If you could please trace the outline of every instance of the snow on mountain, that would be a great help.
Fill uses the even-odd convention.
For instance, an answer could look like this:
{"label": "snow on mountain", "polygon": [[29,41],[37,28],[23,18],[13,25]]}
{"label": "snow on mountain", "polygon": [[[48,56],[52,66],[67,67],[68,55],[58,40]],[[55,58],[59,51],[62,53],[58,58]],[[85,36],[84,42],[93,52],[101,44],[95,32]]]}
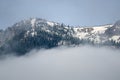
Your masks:
{"label": "snow on mountain", "polygon": [[120,34],[119,36],[115,35],[116,36],[112,36],[112,37],[108,39],[111,40],[112,40],[116,42],[116,43],[120,43]]}
{"label": "snow on mountain", "polygon": [[47,24],[53,27],[54,25],[54,23],[53,22],[47,21]]}
{"label": "snow on mountain", "polygon": [[35,26],[36,18],[34,18],[31,20],[31,24],[33,28]]}
{"label": "snow on mountain", "polygon": [[[101,42],[103,43],[108,40],[116,40],[111,38],[114,38],[114,35],[109,37],[109,36],[106,35],[106,32],[107,30],[113,28],[113,25],[109,24],[111,25],[96,26],[90,27],[68,27],[65,25],[60,24],[55,22],[44,20],[46,19],[34,18],[29,18],[31,19],[20,21],[22,22],[16,23],[13,27],[17,30],[18,28],[18,30],[22,29],[20,30],[25,30],[26,28],[25,35],[23,36],[27,37],[27,35],[31,35],[33,38],[36,34],[37,36],[37,30],[39,30],[39,29],[52,34],[57,34],[58,36],[61,32],[61,30],[64,30],[67,34],[72,35],[74,36],[72,37],[76,37],[80,39],[80,40],[83,39],[93,41],[95,43],[101,43]],[[117,27],[119,23],[117,22],[115,24]],[[64,27],[58,27],[62,25]],[[114,30],[112,32],[114,31],[117,29],[113,29],[115,30],[111,29]],[[110,31],[107,32],[111,32],[111,30]],[[61,35],[64,36],[64,35],[65,34]]]}
{"label": "snow on mountain", "polygon": [[101,26],[93,27],[93,29],[92,33],[99,34],[104,34],[105,32],[105,30],[109,29],[107,28],[114,26],[112,25],[103,25],[105,26]]}
{"label": "snow on mountain", "polygon": [[[31,29],[27,30],[26,35],[25,33],[25,38],[27,35],[31,35],[33,38],[36,34],[37,36],[37,34],[36,30],[39,29],[43,30],[47,32],[52,33],[53,27],[54,26],[61,26],[59,25],[61,24],[50,21],[48,21],[44,19],[36,18],[30,18],[30,19],[26,21],[30,22],[31,25]],[[26,22],[25,20],[24,22]],[[28,24],[29,24],[29,23],[28,22]],[[17,23],[17,25],[18,25],[18,24]],[[57,33],[56,32],[56,34],[57,34]]]}
{"label": "snow on mountain", "polygon": [[[69,27],[65,25],[64,25],[54,22],[43,19],[37,18],[29,18],[31,19],[20,21],[22,22],[17,23],[13,26],[16,30],[16,27],[19,31],[20,29],[22,30],[26,29],[24,37],[27,37],[28,34],[28,36],[31,35],[33,37],[37,35],[37,30],[39,30],[39,29],[52,34],[57,34],[58,36],[61,32],[59,31],[63,30],[68,34],[78,38],[81,40],[83,39],[84,40],[89,40],[94,42],[95,43],[103,43],[108,40],[116,40],[111,38],[114,38],[114,35],[109,37],[109,36],[106,35],[106,32],[107,30],[113,28],[114,25],[118,26],[119,22],[118,24],[119,21],[117,22],[113,25],[109,24],[111,25],[96,26],[90,27]],[[62,25],[64,27],[58,27]],[[114,30],[112,29],[113,30],[112,32],[116,30],[115,28]],[[64,36],[64,35],[65,34],[61,35]]]}
{"label": "snow on mountain", "polygon": [[109,28],[113,26],[114,25],[105,25],[103,26],[98,26],[94,27],[96,26],[92,27],[89,27],[85,28],[87,27],[83,28],[76,27],[74,28],[75,34],[75,36],[79,38],[80,39],[89,39],[89,40],[94,42],[95,43],[101,43],[102,41],[102,43],[106,41],[107,39],[108,41],[106,34],[105,36],[105,31]]}
{"label": "snow on mountain", "polygon": [[[77,27],[69,26],[62,24],[51,21],[45,20],[46,19],[35,18],[31,18],[27,20],[23,20],[15,24],[11,27],[10,27],[5,30],[0,30],[0,52],[2,52],[2,50],[8,50],[8,52],[13,51],[21,53],[25,53],[29,51],[34,48],[50,48],[62,45],[79,45],[87,43],[89,44],[96,45],[102,45],[111,46],[120,47],[120,23],[119,21],[114,24],[100,26],[86,27]],[[6,51],[3,53],[7,53]]]}

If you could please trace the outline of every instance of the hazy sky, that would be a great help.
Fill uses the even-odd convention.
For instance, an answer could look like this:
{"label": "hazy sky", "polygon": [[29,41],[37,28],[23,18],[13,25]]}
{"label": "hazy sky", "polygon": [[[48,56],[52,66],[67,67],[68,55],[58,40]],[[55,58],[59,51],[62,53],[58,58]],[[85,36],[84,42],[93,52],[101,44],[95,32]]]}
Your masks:
{"label": "hazy sky", "polygon": [[32,17],[37,17],[47,19],[49,20],[67,24],[76,26],[78,25],[85,26],[85,25],[89,26],[94,25],[98,25],[110,23],[114,23],[115,21],[120,19],[120,0],[0,0],[0,28],[4,28],[10,26],[16,22],[18,22],[18,21]]}

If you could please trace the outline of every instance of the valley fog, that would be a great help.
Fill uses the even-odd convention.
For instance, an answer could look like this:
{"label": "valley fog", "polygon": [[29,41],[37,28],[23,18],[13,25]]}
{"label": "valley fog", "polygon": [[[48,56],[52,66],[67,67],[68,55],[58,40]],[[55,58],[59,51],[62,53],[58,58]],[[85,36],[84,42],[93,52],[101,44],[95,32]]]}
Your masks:
{"label": "valley fog", "polygon": [[89,46],[85,46],[81,47],[60,47],[47,50],[44,49],[40,50],[33,50],[27,55],[19,57],[9,56],[5,59],[0,61],[0,80],[120,80],[120,55],[119,51],[115,50],[111,50],[107,48],[97,48]]}

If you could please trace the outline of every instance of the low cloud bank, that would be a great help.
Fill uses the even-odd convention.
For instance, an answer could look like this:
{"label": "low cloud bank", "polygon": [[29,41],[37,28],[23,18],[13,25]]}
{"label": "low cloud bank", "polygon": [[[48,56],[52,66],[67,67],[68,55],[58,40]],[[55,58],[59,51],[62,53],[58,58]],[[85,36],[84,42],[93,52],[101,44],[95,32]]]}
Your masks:
{"label": "low cloud bank", "polygon": [[120,52],[118,51],[111,50],[106,48],[97,48],[89,46],[85,46],[83,47],[76,47],[72,48],[64,47],[56,48],[48,50],[34,50],[29,53],[31,54],[26,56],[20,57],[8,57],[7,59],[3,60],[0,61],[0,80],[120,80]]}

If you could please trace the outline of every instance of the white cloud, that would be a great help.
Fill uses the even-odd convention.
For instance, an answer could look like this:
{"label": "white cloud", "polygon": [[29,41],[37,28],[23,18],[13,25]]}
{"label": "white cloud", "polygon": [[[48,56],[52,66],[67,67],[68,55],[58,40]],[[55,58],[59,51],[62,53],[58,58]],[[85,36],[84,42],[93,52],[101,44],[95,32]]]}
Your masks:
{"label": "white cloud", "polygon": [[34,50],[30,52],[30,55],[21,57],[12,57],[8,58],[5,60],[0,61],[0,80],[120,80],[120,56],[119,51],[116,51],[105,48],[97,48],[89,46],[83,46],[85,47],[80,47],[68,48],[66,47],[56,48],[48,50]]}

